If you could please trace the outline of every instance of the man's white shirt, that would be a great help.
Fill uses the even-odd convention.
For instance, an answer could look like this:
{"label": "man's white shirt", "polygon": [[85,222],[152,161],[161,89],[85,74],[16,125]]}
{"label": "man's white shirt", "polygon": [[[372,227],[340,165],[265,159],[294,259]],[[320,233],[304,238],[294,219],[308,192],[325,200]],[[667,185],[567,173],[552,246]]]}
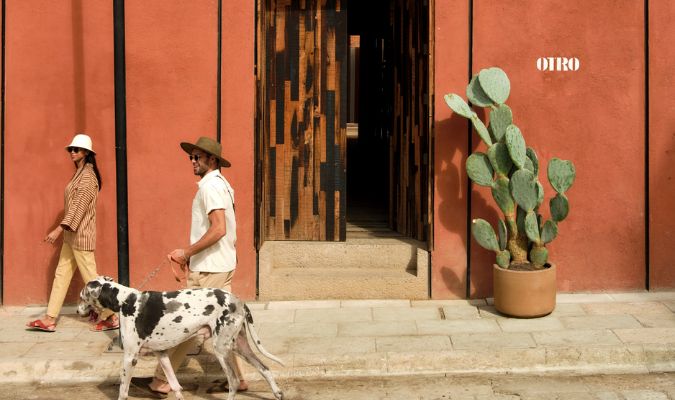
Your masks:
{"label": "man's white shirt", "polygon": [[210,226],[210,222],[208,216],[211,211],[220,209],[224,210],[226,227],[226,235],[211,246],[194,255],[190,259],[190,270],[197,272],[228,272],[234,270],[236,266],[236,224],[234,208],[234,190],[217,169],[208,173],[197,183],[198,189],[192,204],[192,217],[190,239],[191,244],[195,243],[206,233]]}

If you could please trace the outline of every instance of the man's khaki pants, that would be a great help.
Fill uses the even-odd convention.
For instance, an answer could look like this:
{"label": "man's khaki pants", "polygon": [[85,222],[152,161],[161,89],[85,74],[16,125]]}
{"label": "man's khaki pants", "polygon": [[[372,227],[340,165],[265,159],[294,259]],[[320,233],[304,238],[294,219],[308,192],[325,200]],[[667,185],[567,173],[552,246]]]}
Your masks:
{"label": "man's khaki pants", "polygon": [[[231,293],[231,284],[234,271],[219,273],[195,272],[190,271],[187,281],[187,288],[220,288]],[[167,351],[174,372],[176,372],[186,358],[189,350],[194,347],[203,343],[203,336],[196,336]],[[239,360],[231,352],[230,357],[230,363],[234,366],[235,374],[241,379],[242,377]],[[155,373],[155,377],[166,382],[167,380],[160,364],[158,365]]]}
{"label": "man's khaki pants", "polygon": [[[87,251],[75,250],[68,244],[64,243],[61,249],[59,261],[56,270],[46,314],[54,318],[58,317],[73,276],[76,269],[79,271],[85,284],[98,276],[96,269],[95,257],[93,251]],[[113,312],[107,309],[102,311],[100,318],[102,320],[107,319]]]}

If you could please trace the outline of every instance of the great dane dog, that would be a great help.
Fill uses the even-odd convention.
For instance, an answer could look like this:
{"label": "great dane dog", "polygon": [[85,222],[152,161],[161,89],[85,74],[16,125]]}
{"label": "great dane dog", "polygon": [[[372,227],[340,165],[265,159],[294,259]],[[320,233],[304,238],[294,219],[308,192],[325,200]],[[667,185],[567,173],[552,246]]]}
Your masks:
{"label": "great dane dog", "polygon": [[229,388],[228,400],[233,400],[240,382],[233,370],[229,356],[232,351],[239,355],[259,371],[269,384],[276,399],[283,400],[283,393],[277,385],[270,371],[249,347],[246,330],[250,333],[256,347],[263,355],[283,365],[281,361],[263,348],[253,326],[253,320],[249,309],[239,298],[224,290],[207,288],[189,289],[168,292],[140,291],[114,282],[112,278],[100,276],[86,284],[80,294],[78,309],[79,315],[86,315],[91,307],[98,310],[106,308],[119,313],[121,333],[124,355],[118,400],[127,399],[132,372],[141,350],[154,352],[158,357],[169,384],[177,399],[184,399],[166,351],[196,335],[212,336],[214,352],[227,377]]}

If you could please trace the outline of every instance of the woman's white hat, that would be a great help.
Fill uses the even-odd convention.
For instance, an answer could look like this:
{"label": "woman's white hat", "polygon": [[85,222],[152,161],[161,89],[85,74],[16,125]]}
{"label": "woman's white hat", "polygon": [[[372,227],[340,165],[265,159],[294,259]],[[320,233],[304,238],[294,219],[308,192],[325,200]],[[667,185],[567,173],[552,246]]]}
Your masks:
{"label": "woman's white hat", "polygon": [[77,147],[85,149],[89,151],[94,154],[97,154],[93,150],[92,140],[88,135],[84,134],[78,134],[74,136],[71,143],[65,148],[72,147]]}

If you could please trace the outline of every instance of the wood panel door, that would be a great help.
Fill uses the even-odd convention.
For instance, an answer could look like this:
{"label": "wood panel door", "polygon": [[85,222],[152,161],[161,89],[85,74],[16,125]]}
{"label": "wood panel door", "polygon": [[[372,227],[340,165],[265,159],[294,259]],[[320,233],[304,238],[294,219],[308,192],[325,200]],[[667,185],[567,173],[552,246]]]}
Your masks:
{"label": "wood panel door", "polygon": [[433,71],[433,38],[432,19],[430,13],[430,1],[402,0],[393,0],[390,4],[391,26],[390,39],[393,46],[391,61],[393,88],[393,112],[392,133],[390,152],[390,220],[394,229],[405,235],[427,243],[430,249],[433,245],[432,226],[433,214],[432,190],[433,163],[429,156],[433,153],[433,131],[432,127]]}
{"label": "wood panel door", "polygon": [[259,231],[259,245],[265,240],[322,240],[331,241],[346,240],[346,211],[345,175],[348,48],[346,2],[339,0],[259,0],[258,10],[257,79],[257,131]]}

